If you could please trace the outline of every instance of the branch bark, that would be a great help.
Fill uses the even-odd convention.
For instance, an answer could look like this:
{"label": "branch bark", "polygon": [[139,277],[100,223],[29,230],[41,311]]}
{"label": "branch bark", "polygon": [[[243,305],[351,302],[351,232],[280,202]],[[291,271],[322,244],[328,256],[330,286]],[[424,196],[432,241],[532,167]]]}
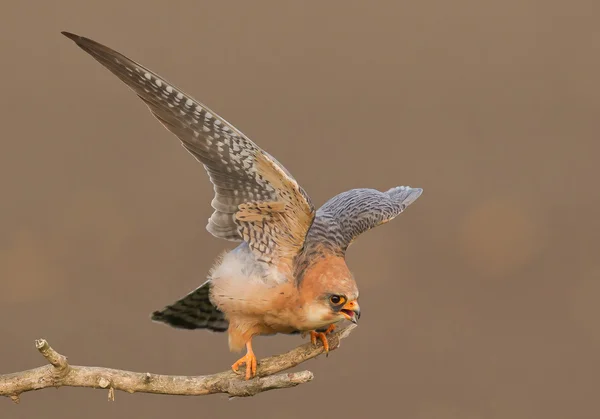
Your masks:
{"label": "branch bark", "polygon": [[[225,393],[232,397],[242,397],[253,396],[263,391],[293,387],[310,381],[314,378],[312,372],[306,371],[279,374],[283,371],[296,366],[323,353],[324,349],[320,341],[316,347],[309,342],[280,355],[269,357],[258,362],[256,378],[246,381],[241,375],[230,370],[212,375],[200,376],[177,376],[135,372],[100,367],[78,366],[68,364],[67,358],[50,347],[45,339],[36,340],[36,347],[50,365],[15,373],[0,375],[0,396],[6,396],[19,404],[21,393],[52,387],[85,387],[108,390],[108,400],[114,400],[115,389],[131,393],[139,392],[159,394],[196,396],[219,393]],[[339,348],[341,340],[349,335],[356,325],[352,324],[328,336],[330,351]]]}

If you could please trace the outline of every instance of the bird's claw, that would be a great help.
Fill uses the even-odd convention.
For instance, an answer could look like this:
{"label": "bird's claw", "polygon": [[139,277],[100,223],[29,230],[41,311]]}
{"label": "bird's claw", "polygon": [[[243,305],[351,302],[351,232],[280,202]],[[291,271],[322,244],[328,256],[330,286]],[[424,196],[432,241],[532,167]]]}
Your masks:
{"label": "bird's claw", "polygon": [[311,343],[316,346],[317,342],[317,338],[322,342],[324,349],[325,354],[326,352],[326,357],[328,357],[330,348],[327,336],[329,334],[335,330],[336,326],[332,324],[328,328],[325,332],[322,332],[310,331]]}
{"label": "bird's claw", "polygon": [[253,352],[249,352],[237,361],[232,365],[232,370],[238,374],[239,365],[246,364],[245,380],[248,380],[256,375],[257,365],[257,359]]}

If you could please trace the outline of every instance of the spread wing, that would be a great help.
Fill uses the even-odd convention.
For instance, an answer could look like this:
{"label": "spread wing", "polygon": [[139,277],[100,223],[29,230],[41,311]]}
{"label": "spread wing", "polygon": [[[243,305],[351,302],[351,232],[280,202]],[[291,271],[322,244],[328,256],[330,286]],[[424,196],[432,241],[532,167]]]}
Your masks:
{"label": "spread wing", "polygon": [[400,214],[422,194],[422,189],[405,186],[399,186],[383,192],[372,189],[354,189],[338,194],[325,203],[317,212],[314,222],[310,228],[307,239],[307,246],[319,243],[335,253],[344,254],[350,244],[361,234],[373,228],[386,223],[390,221]]}
{"label": "spread wing", "polygon": [[62,33],[69,38],[122,81],[142,99],[156,118],[171,132],[180,139],[184,148],[203,164],[214,186],[215,195],[211,205],[215,210],[208,222],[207,230],[216,237],[234,241],[246,241],[259,260],[269,263],[277,263],[290,259],[301,249],[307,232],[313,220],[315,212],[308,196],[284,167],[234,127],[211,110],[153,72],[115,51],[92,40],[69,33]]}

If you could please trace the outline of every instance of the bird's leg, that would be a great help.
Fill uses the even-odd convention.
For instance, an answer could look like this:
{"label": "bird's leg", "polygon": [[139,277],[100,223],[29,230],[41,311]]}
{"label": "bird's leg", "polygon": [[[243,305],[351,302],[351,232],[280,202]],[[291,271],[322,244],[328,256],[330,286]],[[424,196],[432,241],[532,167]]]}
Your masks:
{"label": "bird's leg", "polygon": [[233,372],[237,372],[240,365],[242,364],[246,364],[246,368],[245,379],[248,380],[256,375],[257,365],[257,359],[252,349],[251,338],[246,344],[247,351],[246,355],[241,358],[232,365]]}
{"label": "bird's leg", "polygon": [[335,324],[331,324],[327,329],[325,332],[310,331],[311,341],[312,345],[316,345],[317,339],[318,338],[320,339],[323,345],[326,356],[328,356],[329,350],[329,345],[327,337],[327,335],[334,331],[336,327]]}

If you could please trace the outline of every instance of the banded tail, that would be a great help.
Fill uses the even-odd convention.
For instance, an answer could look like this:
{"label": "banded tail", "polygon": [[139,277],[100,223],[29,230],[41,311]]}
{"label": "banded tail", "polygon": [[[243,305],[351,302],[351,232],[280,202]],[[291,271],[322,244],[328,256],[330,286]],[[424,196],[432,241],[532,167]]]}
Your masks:
{"label": "banded tail", "polygon": [[163,310],[154,312],[151,317],[153,321],[165,323],[174,328],[193,330],[194,329],[207,329],[217,332],[225,332],[228,328],[229,324],[223,312],[217,309],[211,302],[209,296],[212,281],[208,280],[198,288],[172,304],[167,306]]}

